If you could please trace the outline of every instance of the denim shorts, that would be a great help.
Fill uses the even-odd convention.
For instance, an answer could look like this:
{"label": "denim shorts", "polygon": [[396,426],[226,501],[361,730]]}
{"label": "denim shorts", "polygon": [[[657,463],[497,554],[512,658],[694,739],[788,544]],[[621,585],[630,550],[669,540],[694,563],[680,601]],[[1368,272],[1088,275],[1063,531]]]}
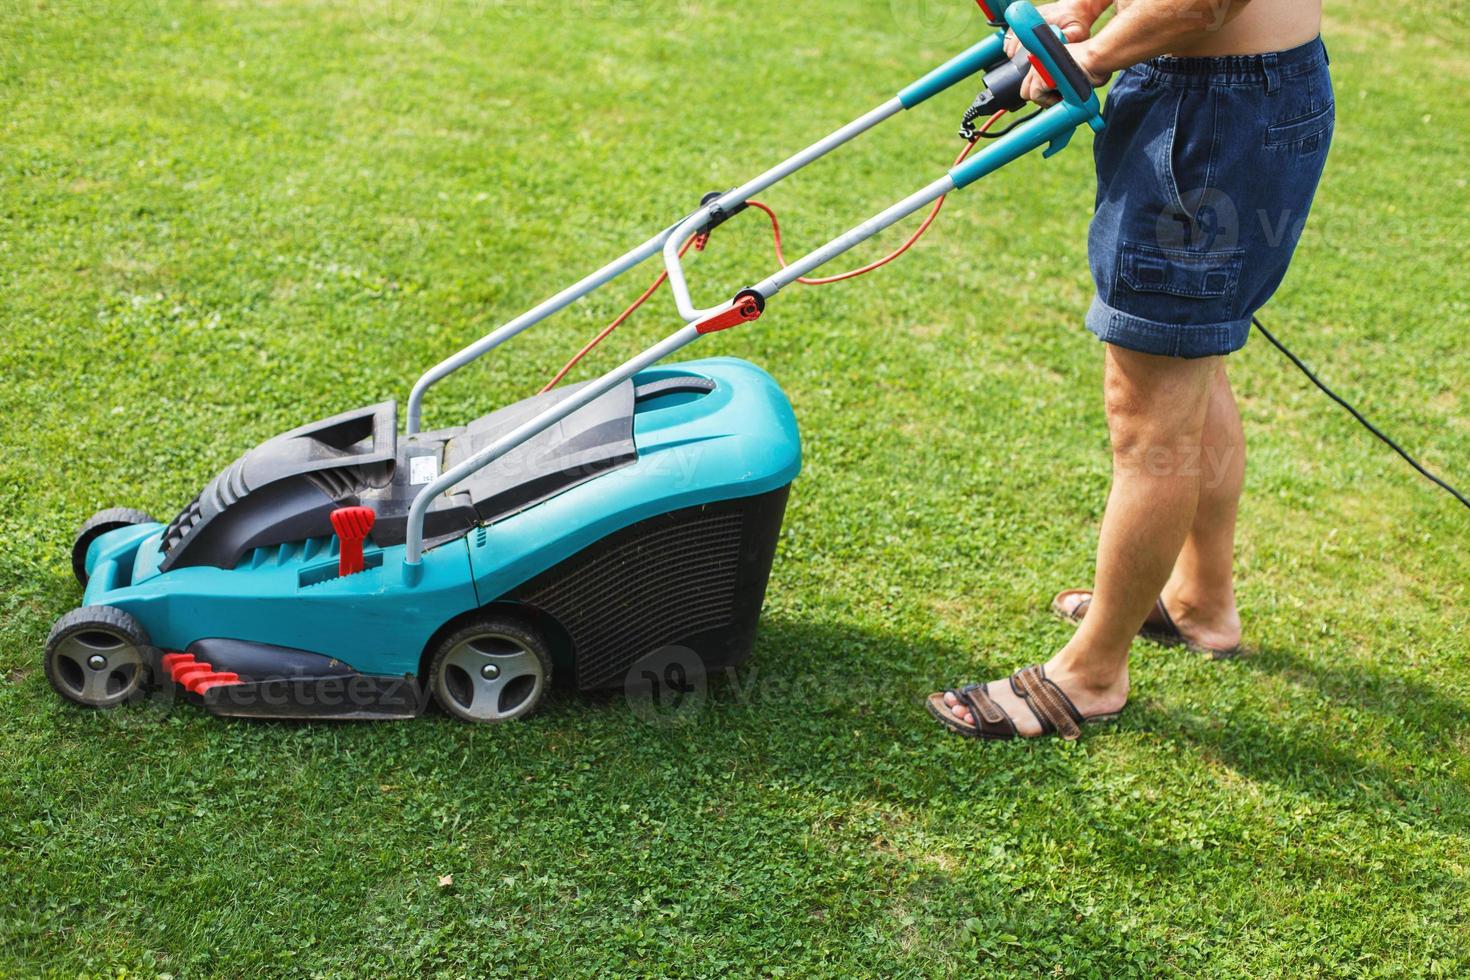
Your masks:
{"label": "denim shorts", "polygon": [[1106,126],[1094,143],[1098,185],[1096,210],[1089,232],[1089,258],[1097,292],[1085,324],[1100,340],[1143,353],[1189,358],[1228,354],[1245,345],[1252,317],[1280,285],[1305,224],[1324,165],[1334,127],[1334,99],[1325,46],[1318,39],[1294,49],[1260,55],[1211,58],[1158,58],[1125,70],[1114,83],[1105,106]]}

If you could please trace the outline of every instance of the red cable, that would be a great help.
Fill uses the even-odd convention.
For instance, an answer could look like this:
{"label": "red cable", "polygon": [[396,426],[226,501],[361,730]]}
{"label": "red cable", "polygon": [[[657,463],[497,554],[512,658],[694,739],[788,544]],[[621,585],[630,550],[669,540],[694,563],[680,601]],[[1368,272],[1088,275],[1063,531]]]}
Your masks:
{"label": "red cable", "polygon": [[[929,228],[941,210],[947,195],[941,195],[934,203],[929,213],[918,227],[902,245],[888,255],[857,269],[827,277],[800,277],[795,281],[807,285],[825,285],[861,276],[887,264],[903,254],[916,243]],[[786,268],[788,263],[783,254],[781,233],[777,216],[771,207],[752,199],[745,203],[765,212],[771,221],[776,257],[781,267]],[[984,133],[1005,114],[1004,110],[991,115],[979,129],[978,133]],[[971,141],[964,147],[951,166],[957,165],[965,159],[976,145],[976,141]]]}
{"label": "red cable", "polygon": [[[557,385],[574,366],[625,321],[654,294],[667,278],[667,269],[658,274],[649,287],[609,324],[572,357],[538,393],[544,393]],[[896,250],[881,258],[860,268],[828,277],[799,277],[797,282],[807,285],[823,285],[861,276],[887,264],[906,252],[930,227],[940,211],[947,195],[941,195],[934,203],[928,215],[908,239]],[[766,204],[749,199],[745,204],[765,212],[771,221],[776,256],[781,268],[788,265],[782,251],[782,241],[778,219],[773,209]],[[692,235],[681,247],[678,254],[681,259],[693,245],[702,251],[708,239],[707,233]],[[985,133],[1005,114],[1004,110],[991,115],[977,132]],[[952,166],[964,161],[978,141],[970,141],[957,157]]]}
{"label": "red cable", "polygon": [[[667,278],[667,269],[658,274],[650,286],[606,327],[573,356],[537,394],[544,393],[557,385],[575,365],[626,320],[655,293]],[[678,254],[682,259],[691,246],[704,237],[706,241],[708,237],[698,234],[691,236],[681,247]],[[703,241],[698,247],[703,250]]]}

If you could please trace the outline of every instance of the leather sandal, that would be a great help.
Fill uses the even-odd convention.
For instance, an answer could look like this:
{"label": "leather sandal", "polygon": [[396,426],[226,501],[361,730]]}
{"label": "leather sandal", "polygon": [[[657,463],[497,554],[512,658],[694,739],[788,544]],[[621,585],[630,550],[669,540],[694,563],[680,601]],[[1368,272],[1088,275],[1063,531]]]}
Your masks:
{"label": "leather sandal", "polygon": [[[970,737],[987,740],[1009,740],[1021,737],[1013,720],[988,694],[988,684],[980,683],[930,695],[925,703],[929,711],[948,730]],[[1082,726],[1115,721],[1122,712],[1115,712],[1084,716],[1062,690],[1046,677],[1043,666],[1033,665],[1014,672],[1009,680],[1013,693],[1025,703],[1042,727],[1041,735],[1054,734],[1069,742],[1080,738]],[[966,723],[953,713],[943,698],[949,692],[968,707],[978,725]]]}
{"label": "leather sandal", "polygon": [[[1167,611],[1160,596],[1137,633],[1141,637],[1164,646],[1182,646],[1193,652],[1203,654],[1213,659],[1232,659],[1242,656],[1245,651],[1243,645],[1239,644],[1229,648],[1213,648],[1194,643],[1184,635]],[[1092,592],[1088,589],[1070,589],[1057,594],[1052,601],[1051,610],[1061,618],[1076,625],[1081,623],[1092,601]],[[1070,610],[1065,606],[1064,600],[1079,595],[1084,597]]]}

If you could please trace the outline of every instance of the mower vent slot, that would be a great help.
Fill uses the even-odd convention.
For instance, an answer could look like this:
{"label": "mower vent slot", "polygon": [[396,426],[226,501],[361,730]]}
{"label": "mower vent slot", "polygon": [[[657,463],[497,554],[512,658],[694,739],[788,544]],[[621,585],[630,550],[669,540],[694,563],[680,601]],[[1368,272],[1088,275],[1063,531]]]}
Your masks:
{"label": "mower vent slot", "polygon": [[578,685],[584,688],[599,687],[618,680],[636,660],[661,647],[707,630],[725,627],[733,622],[739,577],[744,513],[739,511],[711,514],[697,513],[685,520],[655,528],[580,562],[525,598],[553,614],[569,632],[576,650]]}
{"label": "mower vent slot", "polygon": [[314,471],[304,474],[306,480],[316,487],[330,499],[336,501],[355,496],[368,488],[370,484],[364,472],[358,467],[340,467]]}
{"label": "mower vent slot", "polygon": [[162,551],[166,553],[172,550],[189,532],[201,520],[201,503],[200,496],[196,496],[174,519],[166,528],[161,543]]}
{"label": "mower vent slot", "polygon": [[244,483],[243,470],[244,456],[233,462],[214,478],[207,489],[213,498],[215,506],[218,510],[224,510],[246,494],[248,490]]}

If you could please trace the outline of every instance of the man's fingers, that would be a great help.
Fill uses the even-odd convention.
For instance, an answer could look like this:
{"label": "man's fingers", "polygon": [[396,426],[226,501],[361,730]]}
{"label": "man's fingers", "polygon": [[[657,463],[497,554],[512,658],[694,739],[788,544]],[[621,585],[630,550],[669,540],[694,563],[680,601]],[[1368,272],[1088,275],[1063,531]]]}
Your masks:
{"label": "man's fingers", "polygon": [[1048,107],[1060,101],[1058,94],[1053,90],[1048,89],[1036,71],[1032,70],[1026,77],[1022,85],[1021,94],[1023,98],[1043,107]]}
{"label": "man's fingers", "polygon": [[1070,42],[1076,42],[1086,40],[1090,37],[1090,31],[1087,26],[1077,21],[1074,21],[1061,26],[1065,38]]}

